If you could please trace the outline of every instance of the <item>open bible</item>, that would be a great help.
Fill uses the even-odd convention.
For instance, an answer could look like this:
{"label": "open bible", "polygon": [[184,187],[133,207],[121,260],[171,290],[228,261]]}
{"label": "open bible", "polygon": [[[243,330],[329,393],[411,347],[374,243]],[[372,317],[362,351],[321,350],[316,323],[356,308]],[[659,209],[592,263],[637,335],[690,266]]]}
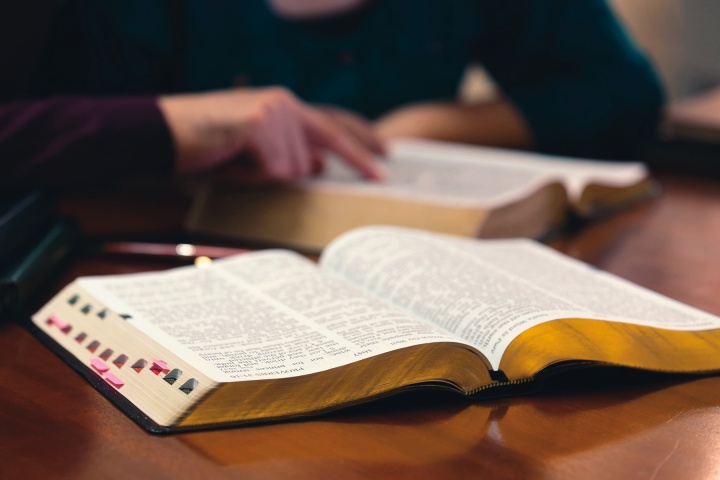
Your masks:
{"label": "open bible", "polygon": [[425,388],[450,389],[473,399],[529,393],[554,371],[597,365],[615,365],[656,371],[706,373],[720,370],[720,319],[593,268],[528,239],[477,240],[394,227],[369,227],[354,230],[333,241],[316,263],[287,250],[258,251],[217,260],[207,267],[191,266],[159,272],[78,278],[31,318],[44,339],[120,407],[150,431],[165,431],[284,419],[317,414],[410,389]]}
{"label": "open bible", "polygon": [[349,229],[370,225],[395,225],[463,236],[489,238],[510,237],[541,237],[562,228],[570,215],[585,218],[603,215],[651,196],[656,188],[642,163],[596,161],[550,156],[533,153],[421,140],[397,140],[390,144],[387,159],[379,161],[388,171],[387,179],[382,182],[366,182],[338,160],[330,158],[324,175],[297,184],[238,188],[210,183],[198,192],[186,222],[186,230],[198,236],[228,240],[252,240],[264,245],[284,245],[307,251],[319,251],[330,241]]}

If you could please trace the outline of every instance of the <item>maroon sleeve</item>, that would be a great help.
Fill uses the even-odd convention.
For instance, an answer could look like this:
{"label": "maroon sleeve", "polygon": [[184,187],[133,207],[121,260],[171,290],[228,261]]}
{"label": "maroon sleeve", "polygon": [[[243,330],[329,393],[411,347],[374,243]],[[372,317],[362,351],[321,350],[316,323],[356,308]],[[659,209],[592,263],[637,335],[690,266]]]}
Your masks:
{"label": "maroon sleeve", "polygon": [[0,186],[94,187],[142,176],[171,175],[173,167],[173,148],[170,132],[154,97],[59,97],[43,100],[17,100],[0,104]]}

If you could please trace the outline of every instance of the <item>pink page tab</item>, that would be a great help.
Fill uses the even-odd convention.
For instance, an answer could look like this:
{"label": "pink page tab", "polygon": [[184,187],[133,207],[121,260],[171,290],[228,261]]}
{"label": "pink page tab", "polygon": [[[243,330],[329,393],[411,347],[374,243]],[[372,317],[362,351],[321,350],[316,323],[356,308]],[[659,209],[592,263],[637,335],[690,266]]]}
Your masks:
{"label": "pink page tab", "polygon": [[48,324],[56,326],[62,330],[67,329],[68,325],[67,323],[62,320],[57,316],[53,314],[48,319]]}
{"label": "pink page tab", "polygon": [[113,373],[106,373],[105,378],[110,384],[119,389],[120,388],[124,385],[124,381],[123,381]]}
{"label": "pink page tab", "polygon": [[153,359],[155,360],[152,361],[152,365],[149,369],[158,376],[160,372],[165,373],[169,372],[169,369],[166,361]]}
{"label": "pink page tab", "polygon": [[90,360],[90,362],[91,366],[97,371],[101,373],[105,373],[109,370],[109,366],[103,362],[103,361],[97,358],[94,358]]}

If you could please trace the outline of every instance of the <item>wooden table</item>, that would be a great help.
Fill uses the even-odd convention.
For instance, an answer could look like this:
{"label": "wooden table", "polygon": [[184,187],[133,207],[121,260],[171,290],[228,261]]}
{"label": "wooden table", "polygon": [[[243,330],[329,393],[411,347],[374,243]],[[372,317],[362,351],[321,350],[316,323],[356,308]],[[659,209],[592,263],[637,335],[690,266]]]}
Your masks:
{"label": "wooden table", "polygon": [[[514,478],[700,479],[720,477],[720,377],[688,379],[629,375],[597,381],[593,376],[576,376],[569,387],[551,387],[537,395],[472,404],[452,396],[435,393],[398,397],[315,420],[156,437],[142,430],[18,324],[0,324],[0,479],[70,478],[108,480],[114,478],[152,479],[281,478],[331,479]],[[720,315],[720,180],[663,175],[664,194],[655,201],[597,223],[552,244],[561,250],[649,288]],[[78,214],[87,233],[110,236],[123,232],[166,235],[175,234],[187,204],[184,199],[142,198],[143,216],[116,199],[105,203],[78,198],[64,202],[64,212]],[[93,255],[78,261],[57,284],[56,288],[78,275],[134,271],[169,267],[169,263]]]}

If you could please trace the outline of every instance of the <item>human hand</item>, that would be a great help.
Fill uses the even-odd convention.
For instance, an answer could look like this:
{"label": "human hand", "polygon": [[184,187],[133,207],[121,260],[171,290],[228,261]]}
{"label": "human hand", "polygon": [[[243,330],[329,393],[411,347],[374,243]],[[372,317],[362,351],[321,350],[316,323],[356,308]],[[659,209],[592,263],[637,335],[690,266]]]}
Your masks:
{"label": "human hand", "polygon": [[[380,144],[369,129],[350,114],[310,107],[284,88],[273,87],[258,89],[239,89],[206,93],[165,96],[159,99],[159,105],[165,116],[172,134],[176,149],[176,170],[179,175],[221,171],[225,179],[241,181],[286,181],[309,175],[321,169],[324,150],[330,150],[369,179],[382,179],[381,171],[374,162],[373,156],[382,152]],[[240,159],[249,159],[251,164],[241,163]]]}
{"label": "human hand", "polygon": [[482,103],[464,104],[457,102],[428,102],[408,105],[397,108],[376,121],[374,131],[376,135],[386,141],[398,138],[414,137],[508,148],[527,149],[533,147],[533,137],[529,126],[515,106],[505,99],[499,98]]}
{"label": "human hand", "polygon": [[366,146],[377,155],[384,156],[386,152],[385,144],[376,132],[376,127],[366,119],[358,114],[347,110],[332,106],[318,106],[319,111],[328,117],[330,121],[343,128],[346,132],[355,137],[357,141]]}

